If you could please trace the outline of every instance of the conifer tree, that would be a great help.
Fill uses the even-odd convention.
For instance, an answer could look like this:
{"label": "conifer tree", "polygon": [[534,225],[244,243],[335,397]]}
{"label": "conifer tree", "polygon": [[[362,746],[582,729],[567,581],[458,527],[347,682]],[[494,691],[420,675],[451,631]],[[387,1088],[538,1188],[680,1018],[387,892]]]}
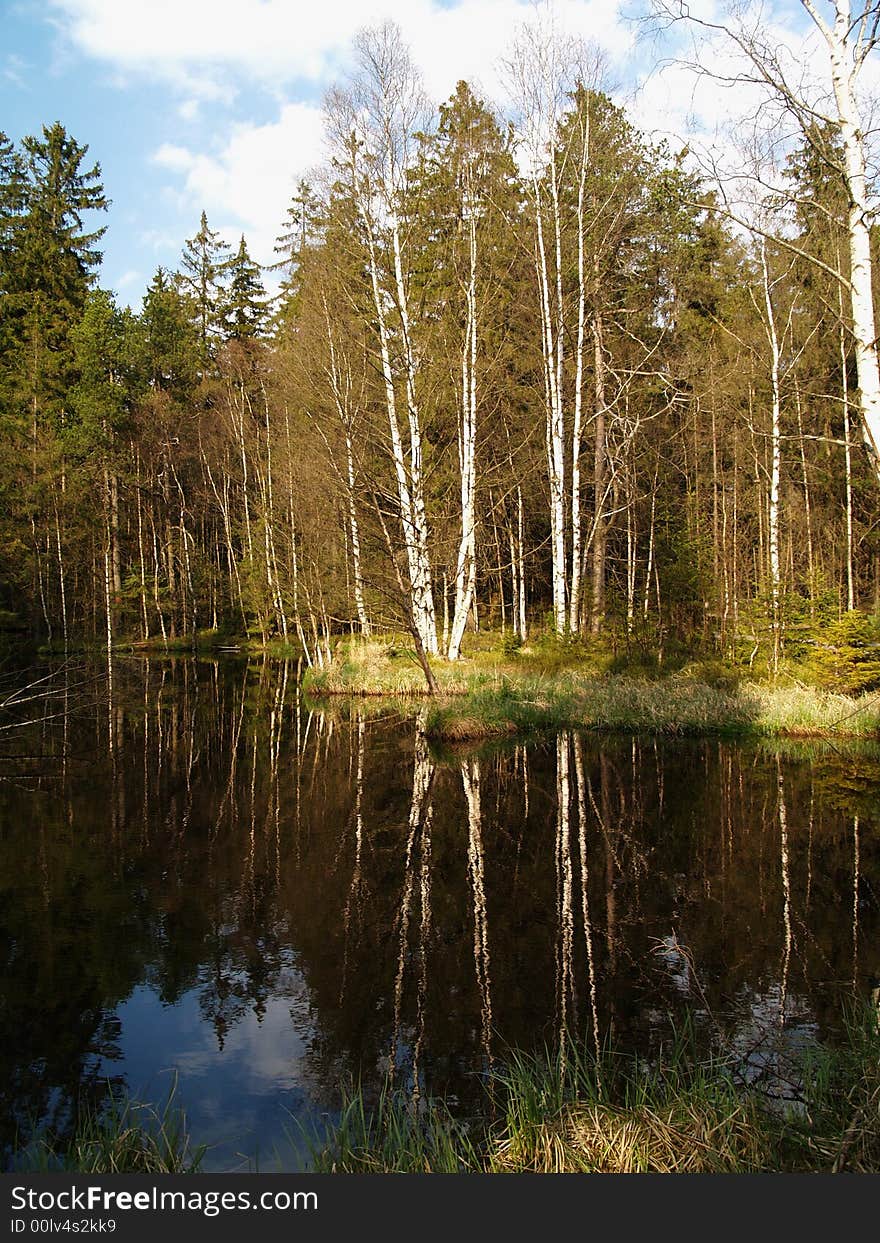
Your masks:
{"label": "conifer tree", "polygon": [[144,297],[140,323],[140,362],[147,385],[155,391],[164,392],[179,400],[184,400],[189,396],[197,378],[200,342],[197,327],[189,316],[186,302],[167,271],[161,265],[155,273]]}
{"label": "conifer tree", "polygon": [[270,303],[261,276],[261,266],[250,257],[243,233],[237,252],[224,266],[228,281],[222,307],[222,325],[226,340],[253,341],[265,336],[271,314]]}
{"label": "conifer tree", "polygon": [[6,134],[0,130],[0,290],[7,292],[9,288],[10,266],[14,260],[17,227],[20,223],[24,200],[24,172],[20,154]]}
{"label": "conifer tree", "polygon": [[279,315],[283,319],[288,312],[293,309],[301,288],[303,264],[308,250],[315,243],[319,230],[319,203],[308,182],[301,178],[287,211],[281,233],[277,237],[274,249],[279,258],[268,270],[281,271],[285,273],[279,294]]}
{"label": "conifer tree", "polygon": [[100,181],[101,171],[97,164],[86,170],[82,166],[89,147],[79,145],[59,122],[43,129],[42,137],[26,137],[23,142],[24,185],[22,218],[16,234],[15,254],[8,286],[10,313],[16,319],[17,351],[16,369],[20,396],[27,405],[34,433],[41,418],[58,413],[74,370],[68,337],[71,326],[78,320],[102,256],[96,245],[106,229],[85,230],[84,215],[87,211],[105,210],[109,204]]}
{"label": "conifer tree", "polygon": [[15,343],[17,318],[11,297],[15,288],[15,272],[18,252],[19,234],[24,203],[24,171],[20,154],[6,135],[0,130],[0,408],[5,414],[9,410],[12,393],[13,360],[11,354]]}
{"label": "conifer tree", "polygon": [[89,148],[76,142],[58,122],[23,140],[20,159],[4,143],[6,235],[11,224],[13,234],[4,256],[2,326],[0,334],[8,431],[19,452],[11,465],[25,503],[15,506],[14,540],[30,550],[31,623],[36,630],[39,606],[47,632],[52,632],[47,566],[50,515],[56,504],[50,500],[64,474],[58,435],[64,423],[67,393],[77,374],[69,333],[81,314],[102,255],[96,246],[105,229],[87,230],[85,213],[109,207],[101,184],[101,167],[83,165]]}
{"label": "conifer tree", "polygon": [[205,362],[210,358],[220,335],[220,320],[223,297],[223,275],[230,258],[230,248],[217,232],[209,228],[206,213],[202,211],[199,230],[193,238],[187,238],[182,256],[179,285],[192,301],[202,357]]}

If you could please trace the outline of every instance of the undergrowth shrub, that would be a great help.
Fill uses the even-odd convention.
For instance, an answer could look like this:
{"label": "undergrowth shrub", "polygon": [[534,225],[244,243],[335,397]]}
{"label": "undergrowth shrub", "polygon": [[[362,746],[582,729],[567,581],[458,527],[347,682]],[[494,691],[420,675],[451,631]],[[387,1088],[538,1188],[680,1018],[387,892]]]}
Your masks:
{"label": "undergrowth shrub", "polygon": [[880,622],[877,617],[858,611],[853,611],[823,628],[816,638],[807,666],[818,684],[837,693],[858,694],[880,689]]}

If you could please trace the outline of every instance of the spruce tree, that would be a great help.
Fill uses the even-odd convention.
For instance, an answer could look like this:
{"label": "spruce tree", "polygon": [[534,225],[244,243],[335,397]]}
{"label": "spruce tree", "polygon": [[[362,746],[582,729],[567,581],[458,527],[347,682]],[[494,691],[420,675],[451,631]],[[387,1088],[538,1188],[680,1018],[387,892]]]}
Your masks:
{"label": "spruce tree", "polygon": [[202,211],[199,230],[193,238],[187,238],[181,260],[179,279],[180,289],[192,300],[202,359],[206,362],[210,359],[220,334],[220,319],[223,296],[223,275],[230,258],[230,248],[217,232],[209,228],[206,213]]}
{"label": "spruce tree", "polygon": [[200,341],[196,325],[189,316],[186,302],[166,270],[159,266],[144,296],[142,313],[139,319],[140,345],[140,365],[146,385],[154,391],[164,392],[182,402],[190,395],[197,379]]}
{"label": "spruce tree", "polygon": [[78,377],[68,394],[68,405],[72,416],[65,428],[65,446],[72,455],[87,455],[99,450],[105,452],[110,449],[119,433],[124,430],[131,400],[130,361],[127,338],[131,335],[126,316],[116,305],[112,294],[104,290],[95,290],[88,295],[81,318],[71,330],[70,337]]}
{"label": "spruce tree", "polygon": [[6,134],[0,130],[0,291],[8,292],[17,234],[24,202],[24,171],[20,154]]}
{"label": "spruce tree", "polygon": [[16,285],[15,273],[19,230],[21,226],[24,201],[24,172],[21,156],[7,136],[0,130],[0,404],[1,418],[8,412],[12,396],[13,352],[16,339],[16,324],[18,320],[11,297]]}
{"label": "spruce tree", "polygon": [[87,229],[86,213],[107,209],[99,165],[86,166],[87,146],[78,144],[58,122],[23,140],[19,157],[3,142],[3,289],[0,338],[2,352],[4,429],[11,447],[6,485],[11,499],[4,535],[6,544],[17,551],[4,564],[4,578],[27,587],[31,608],[31,625],[35,633],[43,626],[51,633],[51,607],[47,595],[47,550],[51,543],[50,525],[58,543],[57,494],[65,471],[60,435],[65,423],[67,394],[76,377],[76,362],[69,334],[80,317],[102,255],[96,246],[105,229]]}
{"label": "spruce tree", "polygon": [[33,428],[59,412],[75,370],[68,339],[71,327],[79,318],[102,256],[96,245],[105,231],[103,227],[89,231],[84,226],[84,216],[87,211],[105,210],[109,204],[102,187],[100,165],[82,168],[89,147],[78,144],[59,122],[43,128],[42,137],[26,137],[23,141],[23,207],[8,284],[9,312],[15,321],[16,359],[14,364],[20,398],[28,409]]}
{"label": "spruce tree", "polygon": [[261,268],[250,256],[243,234],[236,255],[223,266],[228,278],[222,313],[223,332],[227,340],[252,341],[265,337],[271,312],[269,299],[261,278]]}

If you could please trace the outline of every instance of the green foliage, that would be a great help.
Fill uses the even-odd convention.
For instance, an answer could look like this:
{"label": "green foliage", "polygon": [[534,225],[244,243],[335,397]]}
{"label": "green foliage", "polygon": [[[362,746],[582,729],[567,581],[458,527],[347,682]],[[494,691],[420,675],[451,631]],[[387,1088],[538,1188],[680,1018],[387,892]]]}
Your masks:
{"label": "green foliage", "polygon": [[816,636],[814,652],[807,665],[819,684],[833,691],[846,694],[859,694],[880,689],[880,618],[854,610],[821,629]]}
{"label": "green foliage", "polygon": [[511,1050],[490,1079],[484,1115],[498,1120],[465,1128],[442,1103],[426,1100],[417,1105],[400,1092],[383,1092],[375,1108],[369,1108],[361,1092],[346,1095],[340,1121],[312,1149],[314,1167],[323,1172],[644,1173],[821,1172],[877,1172],[880,1167],[880,1123],[878,1119],[880,1048],[876,1009],[864,1007],[849,1014],[845,1038],[838,1046],[822,1045],[807,1051],[798,1069],[801,1109],[786,1109],[748,1086],[740,1076],[737,1057],[701,1049],[690,1024],[676,1032],[649,1063],[611,1048],[596,1049],[566,1036],[559,1046],[533,1055]]}
{"label": "green foliage", "polygon": [[178,286],[191,308],[199,343],[202,365],[206,364],[213,355],[221,333],[221,311],[223,296],[223,275],[229,260],[229,246],[209,227],[205,211],[201,214],[199,230],[193,238],[187,239],[181,258]]}
{"label": "green foliage", "polygon": [[59,123],[43,128],[42,137],[26,136],[18,153],[0,134],[0,360],[7,401],[40,423],[58,416],[75,369],[69,347],[69,332],[80,316],[101,255],[95,246],[105,229],[83,230],[83,219],[86,212],[107,209],[108,203],[100,182],[100,166],[82,167],[89,147],[79,145]]}
{"label": "green foliage", "polygon": [[261,268],[250,256],[243,234],[237,252],[222,265],[222,271],[227,279],[227,284],[220,306],[220,322],[225,338],[240,341],[256,340],[265,335],[270,317],[270,305],[261,276]]}
{"label": "green foliage", "polygon": [[185,400],[191,393],[197,377],[199,356],[198,337],[185,300],[164,269],[159,267],[144,296],[142,313],[139,320],[137,340],[140,366],[147,384],[155,390],[166,392],[180,400]]}
{"label": "green foliage", "polygon": [[204,1146],[193,1147],[190,1140],[184,1112],[175,1103],[175,1084],[162,1107],[146,1105],[133,1100],[120,1091],[109,1088],[103,1107],[81,1102],[73,1134],[66,1136],[43,1132],[36,1135],[14,1158],[15,1169],[46,1172],[68,1171],[89,1174],[189,1174],[199,1171],[206,1150]]}
{"label": "green foliage", "polygon": [[741,681],[741,671],[732,664],[720,659],[703,659],[686,664],[679,672],[679,676],[707,686],[711,688],[735,693]]}
{"label": "green foliage", "polygon": [[508,660],[516,657],[523,645],[523,641],[520,635],[514,630],[506,627],[502,632],[499,645],[499,650],[502,658]]}
{"label": "green foliage", "polygon": [[528,647],[523,653],[530,671],[553,674],[562,670],[582,665],[598,655],[595,646],[591,645],[583,636],[570,633],[559,634],[549,625],[529,639]]}
{"label": "green foliage", "polygon": [[62,441],[68,453],[80,458],[112,448],[115,438],[126,430],[126,420],[131,407],[131,321],[116,306],[111,294],[99,289],[88,295],[81,318],[71,330],[70,337],[79,378],[69,391],[68,404],[75,418],[62,427]]}
{"label": "green foliage", "polygon": [[345,1093],[339,1119],[324,1135],[308,1136],[313,1168],[319,1173],[457,1173],[473,1171],[478,1167],[477,1155],[465,1128],[456,1121],[443,1103],[432,1100],[417,1102],[408,1100],[398,1091],[386,1085],[373,1108],[368,1108],[362,1091],[355,1089]]}

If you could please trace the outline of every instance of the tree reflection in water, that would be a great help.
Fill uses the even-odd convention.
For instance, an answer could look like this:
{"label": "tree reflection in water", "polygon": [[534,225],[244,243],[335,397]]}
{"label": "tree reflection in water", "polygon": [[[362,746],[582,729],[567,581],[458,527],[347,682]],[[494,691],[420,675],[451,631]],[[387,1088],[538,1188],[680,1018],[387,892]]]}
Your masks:
{"label": "tree reflection in water", "polygon": [[358,707],[327,716],[302,697],[297,666],[273,661],[223,663],[133,659],[115,661],[112,704],[63,684],[40,718],[15,733],[0,762],[0,924],[4,1006],[0,1012],[0,1106],[9,1142],[15,1125],[51,1115],[62,1125],[81,1090],[100,1095],[107,1077],[156,1092],[164,1069],[180,1068],[180,1097],[200,1127],[250,1127],[264,1150],[287,1122],[286,1108],[305,1118],[337,1105],[341,1084],[354,1079],[375,1096],[389,1073],[417,1102],[428,1092],[445,1095],[466,1111],[482,1100],[481,1077],[513,1047],[536,1048],[569,1031],[598,1050],[611,1034],[617,1047],[651,1053],[687,1011],[707,1043],[723,1035],[755,1078],[765,1073],[767,1036],[792,1049],[835,1030],[843,995],[868,992],[876,963],[880,861],[876,833],[880,750],[865,745],[849,750],[573,734],[449,755],[434,754],[418,722]]}

